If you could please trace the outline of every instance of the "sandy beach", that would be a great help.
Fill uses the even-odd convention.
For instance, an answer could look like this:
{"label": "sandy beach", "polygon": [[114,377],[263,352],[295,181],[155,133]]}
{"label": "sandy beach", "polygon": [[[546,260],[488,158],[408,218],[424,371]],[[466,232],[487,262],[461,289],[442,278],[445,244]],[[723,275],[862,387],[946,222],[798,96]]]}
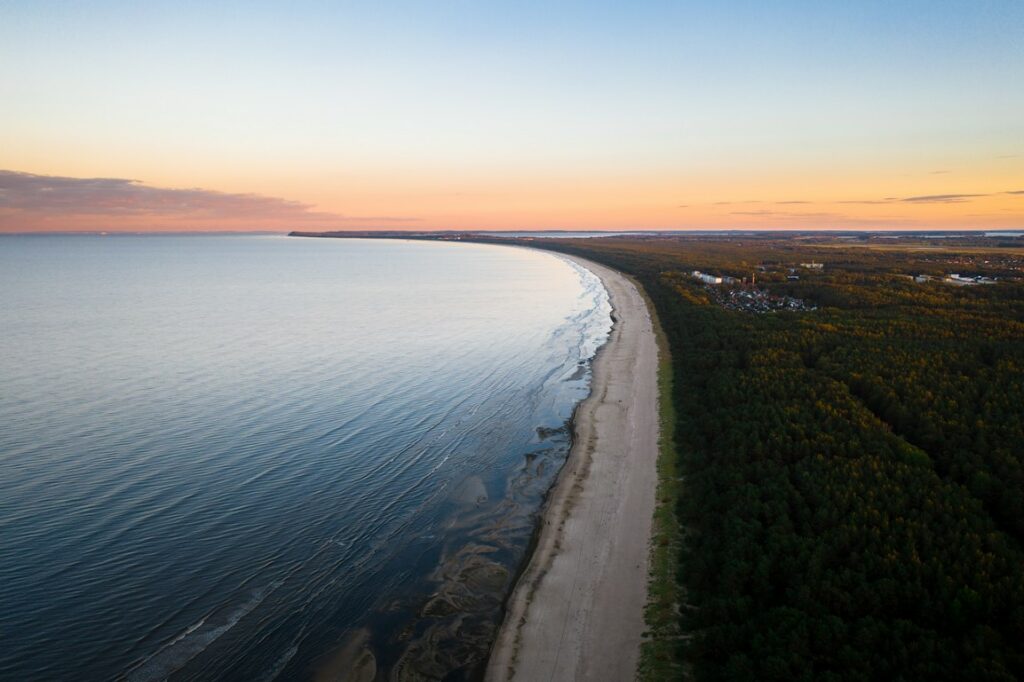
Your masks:
{"label": "sandy beach", "polygon": [[646,600],[650,537],[657,482],[658,430],[657,381],[657,345],[645,301],[632,282],[616,271],[584,259],[571,258],[600,277],[609,293],[616,321],[612,333],[595,360],[591,395],[576,410],[574,446],[547,502],[537,546],[508,603],[508,609],[492,651],[487,670],[486,680],[606,680],[619,682],[634,679],[644,625],[643,610]]}

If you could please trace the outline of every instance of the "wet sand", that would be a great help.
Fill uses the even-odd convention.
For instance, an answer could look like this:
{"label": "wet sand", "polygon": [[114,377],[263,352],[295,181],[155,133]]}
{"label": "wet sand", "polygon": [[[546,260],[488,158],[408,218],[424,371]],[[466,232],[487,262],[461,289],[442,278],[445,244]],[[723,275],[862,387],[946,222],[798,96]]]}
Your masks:
{"label": "wet sand", "polygon": [[634,679],[644,625],[643,611],[646,600],[650,538],[657,482],[658,430],[657,379],[657,345],[645,301],[632,282],[622,274],[582,258],[570,258],[600,277],[610,295],[616,321],[611,335],[594,362],[591,395],[576,410],[574,446],[546,504],[536,548],[512,594],[487,667],[486,680],[606,680],[619,682]]}

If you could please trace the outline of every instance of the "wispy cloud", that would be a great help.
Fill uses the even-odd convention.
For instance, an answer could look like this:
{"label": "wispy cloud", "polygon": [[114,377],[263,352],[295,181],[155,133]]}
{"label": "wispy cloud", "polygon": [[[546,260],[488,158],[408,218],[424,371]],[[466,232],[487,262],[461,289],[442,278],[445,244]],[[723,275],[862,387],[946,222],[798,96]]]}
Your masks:
{"label": "wispy cloud", "polygon": [[835,218],[846,217],[839,214],[828,212],[799,212],[785,211],[763,210],[755,210],[753,211],[736,211],[730,212],[730,215],[751,216],[780,217],[790,219],[800,219],[805,218],[812,219]]}
{"label": "wispy cloud", "polygon": [[35,219],[49,222],[62,218],[82,218],[105,219],[118,223],[144,226],[147,220],[155,219],[162,225],[179,221],[210,225],[219,221],[250,223],[259,227],[281,227],[319,225],[329,226],[341,223],[384,223],[415,222],[417,218],[392,216],[349,216],[314,210],[313,206],[301,202],[255,194],[226,193],[198,188],[166,188],[149,186],[135,180],[118,178],[80,178],[40,175],[0,169],[0,227],[22,225]]}
{"label": "wispy cloud", "polygon": [[935,195],[926,195],[907,197],[895,200],[908,203],[956,203],[965,201],[969,199],[987,196],[991,196],[988,194],[937,194]]}
{"label": "wispy cloud", "polygon": [[765,210],[732,211],[728,214],[738,221],[747,219],[747,224],[758,225],[776,224],[781,226],[840,227],[850,228],[907,227],[917,224],[912,220],[897,216],[886,216],[864,217],[834,212],[807,211],[803,212],[763,209]]}
{"label": "wispy cloud", "polygon": [[979,193],[959,193],[924,195],[904,197],[888,197],[881,199],[851,200],[843,200],[834,202],[840,204],[850,204],[871,205],[901,203],[921,204],[928,203],[962,203],[977,198],[991,197],[1001,195],[1024,195],[1024,190],[1016,190],[1012,191]]}
{"label": "wispy cloud", "polygon": [[[960,203],[969,201],[973,199],[1003,195],[1024,195],[1024,190],[1014,190],[1010,191],[981,193],[957,193],[922,195],[899,197],[894,196],[875,199],[856,199],[829,201],[790,200],[780,201],[720,201],[709,204],[715,206],[726,206],[747,203],[751,203],[775,206],[800,205],[842,204],[847,205],[876,205],[897,204]],[[751,211],[735,212],[730,214],[741,215],[754,215],[767,213],[765,211]],[[946,171],[935,171],[938,173]]]}
{"label": "wispy cloud", "polygon": [[958,203],[981,197],[992,196],[991,194],[937,194],[933,195],[924,195],[905,197],[886,197],[882,199],[850,200],[843,200],[836,202],[840,204],[873,205],[899,203],[910,203],[914,204],[933,203]]}

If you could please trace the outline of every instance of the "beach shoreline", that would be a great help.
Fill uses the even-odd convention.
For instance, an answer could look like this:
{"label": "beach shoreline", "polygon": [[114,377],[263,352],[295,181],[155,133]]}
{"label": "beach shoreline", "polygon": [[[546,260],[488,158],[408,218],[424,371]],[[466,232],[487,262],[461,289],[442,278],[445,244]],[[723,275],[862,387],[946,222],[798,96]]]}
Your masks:
{"label": "beach shoreline", "polygon": [[608,339],[594,358],[590,396],[579,404],[573,418],[573,447],[544,505],[535,547],[506,604],[506,611],[487,665],[486,680],[627,680],[635,677],[642,639],[649,572],[649,547],[657,482],[658,436],[658,352],[652,321],[645,299],[630,279],[616,271],[580,257],[556,254],[596,274],[609,293],[614,324]]}

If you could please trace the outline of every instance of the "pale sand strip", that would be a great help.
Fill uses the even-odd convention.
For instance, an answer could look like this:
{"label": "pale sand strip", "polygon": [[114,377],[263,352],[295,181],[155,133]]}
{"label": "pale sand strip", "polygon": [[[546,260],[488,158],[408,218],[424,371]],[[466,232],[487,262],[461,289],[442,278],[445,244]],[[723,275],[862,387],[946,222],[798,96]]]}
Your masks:
{"label": "pale sand strip", "polygon": [[655,504],[658,446],[657,347],[646,303],[632,282],[619,272],[574,256],[573,260],[599,276],[608,290],[617,322],[594,363],[591,394],[576,412],[574,446],[545,506],[543,525],[534,552],[509,601],[508,610],[489,659],[486,680],[538,682],[572,680],[628,682],[635,676],[644,624],[643,609],[646,601],[650,535]]}

